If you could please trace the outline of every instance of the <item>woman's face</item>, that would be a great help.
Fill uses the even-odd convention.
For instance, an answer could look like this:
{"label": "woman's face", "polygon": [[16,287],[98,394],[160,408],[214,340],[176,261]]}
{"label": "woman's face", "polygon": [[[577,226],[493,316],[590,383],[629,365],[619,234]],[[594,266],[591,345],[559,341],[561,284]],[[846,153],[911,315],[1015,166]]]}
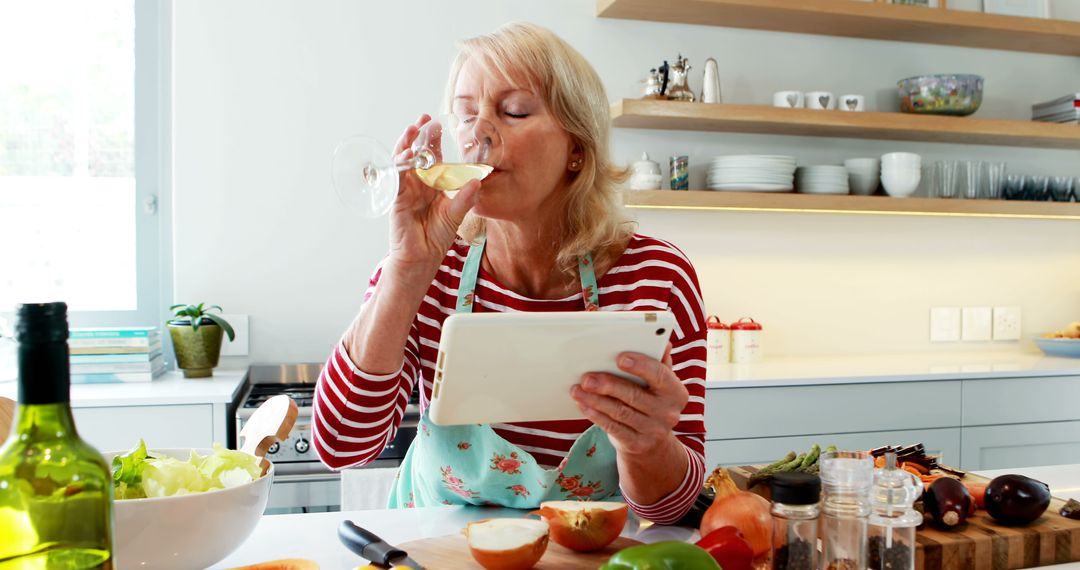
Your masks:
{"label": "woman's face", "polygon": [[565,187],[573,145],[571,138],[557,122],[540,97],[530,91],[513,87],[473,59],[463,65],[455,85],[452,110],[455,115],[479,116],[489,121],[500,133],[504,147],[501,160],[496,169],[483,180],[477,204],[472,211],[480,216],[493,219],[518,220],[534,217],[557,204],[556,195]]}

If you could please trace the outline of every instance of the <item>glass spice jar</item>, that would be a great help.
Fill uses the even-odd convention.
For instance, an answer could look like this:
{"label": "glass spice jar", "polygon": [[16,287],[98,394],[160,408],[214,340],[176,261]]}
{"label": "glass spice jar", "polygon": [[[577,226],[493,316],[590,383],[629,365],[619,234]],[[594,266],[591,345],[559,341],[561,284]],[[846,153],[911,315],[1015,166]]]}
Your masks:
{"label": "glass spice jar", "polygon": [[817,570],[817,553],[818,521],[820,510],[821,481],[818,476],[806,473],[777,473],[772,479],[772,506],[771,511],[773,519],[772,546],[771,560],[773,570]]}
{"label": "glass spice jar", "polygon": [[922,521],[922,515],[913,509],[913,503],[921,493],[921,483],[908,471],[897,468],[896,453],[890,452],[885,454],[886,464],[884,469],[876,470],[871,498],[872,510],[868,523],[868,569],[873,570],[915,570],[916,528]]}
{"label": "glass spice jar", "polygon": [[870,454],[862,451],[838,451],[822,454],[820,464],[823,494],[821,528],[822,542],[822,570],[867,570],[867,528],[870,511],[870,493],[873,481],[874,463]]}

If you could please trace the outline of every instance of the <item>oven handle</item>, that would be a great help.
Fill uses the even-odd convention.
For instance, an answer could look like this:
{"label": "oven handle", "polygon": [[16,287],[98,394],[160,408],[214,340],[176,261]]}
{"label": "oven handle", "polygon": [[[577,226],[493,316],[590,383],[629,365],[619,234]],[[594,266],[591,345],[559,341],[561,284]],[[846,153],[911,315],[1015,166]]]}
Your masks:
{"label": "oven handle", "polygon": [[281,475],[275,475],[272,482],[273,484],[282,483],[300,483],[323,482],[335,482],[340,480],[340,474],[336,473],[316,473],[314,474],[303,474]]}

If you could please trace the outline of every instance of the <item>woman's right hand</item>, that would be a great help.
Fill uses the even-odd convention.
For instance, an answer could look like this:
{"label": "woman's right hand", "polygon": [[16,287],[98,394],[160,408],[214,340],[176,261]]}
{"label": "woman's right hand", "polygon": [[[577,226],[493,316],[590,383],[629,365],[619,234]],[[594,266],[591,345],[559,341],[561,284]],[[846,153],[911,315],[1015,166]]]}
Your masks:
{"label": "woman's right hand", "polygon": [[[411,268],[426,271],[436,268],[450,247],[465,216],[476,203],[481,182],[474,180],[469,182],[459,190],[455,198],[451,199],[442,191],[429,187],[421,181],[411,168],[399,174],[399,191],[391,210],[390,261],[402,269]],[[430,121],[431,117],[425,114],[407,128],[398,140],[393,152],[396,160],[411,158],[413,154],[411,147],[423,125]]]}

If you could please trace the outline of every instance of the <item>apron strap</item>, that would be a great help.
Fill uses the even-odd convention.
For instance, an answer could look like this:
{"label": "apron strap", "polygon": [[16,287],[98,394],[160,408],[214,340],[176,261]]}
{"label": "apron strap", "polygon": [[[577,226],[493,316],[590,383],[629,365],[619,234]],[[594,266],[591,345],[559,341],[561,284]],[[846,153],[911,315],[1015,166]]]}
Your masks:
{"label": "apron strap", "polygon": [[[475,292],[483,251],[486,244],[486,236],[481,236],[476,243],[471,245],[463,266],[459,283],[456,305],[456,313],[471,313],[475,300]],[[599,298],[597,282],[591,254],[587,253],[579,261],[579,277],[582,289],[583,300],[586,311],[599,311]]]}

